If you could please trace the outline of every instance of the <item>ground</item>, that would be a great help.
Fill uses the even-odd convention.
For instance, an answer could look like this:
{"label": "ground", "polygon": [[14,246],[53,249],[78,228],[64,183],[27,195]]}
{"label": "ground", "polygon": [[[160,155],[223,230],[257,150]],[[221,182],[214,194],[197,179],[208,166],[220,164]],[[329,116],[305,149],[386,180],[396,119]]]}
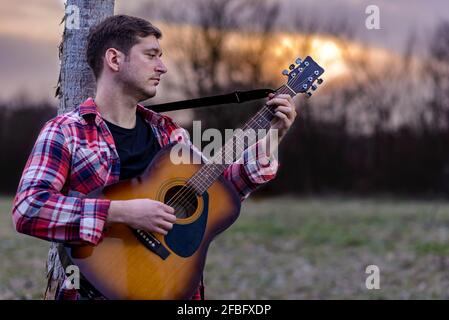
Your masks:
{"label": "ground", "polygon": [[[449,272],[449,203],[445,201],[384,198],[308,197],[291,197],[245,200],[239,220],[211,244],[205,271],[206,299],[449,299]],[[4,197],[0,199],[0,299],[41,299],[45,285],[45,262],[48,244],[44,241],[23,235],[18,235],[13,228],[10,214],[12,198]],[[380,289],[367,290],[365,283],[369,274],[365,273],[367,265],[377,265],[380,271]]]}

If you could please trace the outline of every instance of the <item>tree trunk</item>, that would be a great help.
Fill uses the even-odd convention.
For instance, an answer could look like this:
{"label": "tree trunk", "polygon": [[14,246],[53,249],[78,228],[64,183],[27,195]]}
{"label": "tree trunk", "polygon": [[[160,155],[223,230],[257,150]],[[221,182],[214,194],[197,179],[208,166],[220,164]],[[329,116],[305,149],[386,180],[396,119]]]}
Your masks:
{"label": "tree trunk", "polygon": [[87,63],[85,53],[89,31],[92,26],[97,24],[109,16],[113,15],[114,7],[114,0],[67,0],[64,19],[65,24],[63,36],[60,46],[60,59],[61,63],[59,79],[56,94],[59,99],[58,114],[62,114],[71,110],[84,101],[87,97],[95,95],[95,79],[93,73]]}
{"label": "tree trunk", "polygon": [[[87,63],[85,55],[88,34],[91,26],[95,25],[107,17],[113,15],[114,4],[114,0],[67,0],[63,22],[65,21],[65,26],[62,40],[60,46],[60,58],[61,64],[58,85],[56,91],[56,95],[59,99],[58,114],[64,113],[73,109],[89,96],[94,96],[95,92],[95,80],[92,72]],[[44,294],[44,300],[55,300],[60,280],[65,272],[59,260],[57,243],[53,242],[50,247],[47,263],[47,287]]]}

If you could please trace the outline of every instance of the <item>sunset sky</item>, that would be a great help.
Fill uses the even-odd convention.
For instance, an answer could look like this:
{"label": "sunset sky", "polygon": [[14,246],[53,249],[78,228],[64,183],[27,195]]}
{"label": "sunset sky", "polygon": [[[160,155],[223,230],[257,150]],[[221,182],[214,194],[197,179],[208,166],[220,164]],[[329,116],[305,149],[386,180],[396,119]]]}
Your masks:
{"label": "sunset sky", "polygon": [[[56,100],[52,98],[58,75],[58,52],[57,48],[63,29],[59,24],[64,12],[63,0],[14,1],[0,0],[0,66],[1,70],[0,81],[0,99],[9,99],[24,93],[31,98]],[[449,20],[449,0],[429,0],[425,1],[409,0],[376,0],[372,1],[346,0],[319,1],[313,0],[280,0],[282,6],[280,24],[289,29],[288,22],[294,14],[298,14],[299,3],[302,14],[321,20],[342,19],[348,21],[356,32],[355,41],[373,48],[390,52],[401,52],[411,32],[416,32],[419,52],[426,46],[427,37],[441,20]],[[370,4],[376,4],[380,9],[381,30],[366,30],[365,25],[365,7]],[[116,0],[115,13],[123,13],[146,17],[139,14],[139,10],[145,1],[128,1]],[[323,40],[315,44],[321,52],[329,58],[334,54],[338,56],[338,50],[332,43]],[[288,39],[279,39],[278,51],[288,46]],[[165,97],[171,97],[163,92],[158,96],[163,102]]]}

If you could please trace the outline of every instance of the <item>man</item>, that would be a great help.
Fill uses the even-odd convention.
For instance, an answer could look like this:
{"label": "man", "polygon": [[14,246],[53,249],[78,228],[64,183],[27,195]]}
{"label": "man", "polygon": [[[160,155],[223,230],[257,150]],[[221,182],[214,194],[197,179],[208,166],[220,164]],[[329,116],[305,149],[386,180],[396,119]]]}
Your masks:
{"label": "man", "polygon": [[[113,201],[106,199],[89,199],[85,197],[89,192],[104,186],[137,176],[144,171],[160,148],[174,141],[191,145],[185,132],[168,117],[146,109],[137,103],[155,96],[157,87],[167,69],[161,60],[162,52],[159,42],[162,33],[148,21],[134,17],[119,15],[108,18],[90,31],[87,48],[87,60],[96,78],[96,96],[87,100],[71,112],[55,117],[47,122],[40,133],[23,172],[13,206],[13,220],[17,231],[52,242],[47,265],[49,282],[45,298],[66,299],[77,299],[82,298],[77,290],[68,288],[65,279],[65,274],[58,257],[55,243],[88,243],[96,245],[102,240],[104,227],[117,222],[126,224],[133,228],[166,235],[176,220],[173,208],[160,202],[147,199],[136,199],[124,201]],[[232,164],[223,174],[234,185],[242,200],[259,186],[274,178],[277,170],[277,161],[271,156],[277,144],[272,140],[269,148],[264,148],[265,144],[259,143],[248,148],[244,157],[247,161]],[[276,97],[270,96],[269,104],[276,106],[276,117],[273,126],[282,138],[296,117],[295,107],[290,96],[282,95]],[[200,287],[192,299],[200,299]]]}

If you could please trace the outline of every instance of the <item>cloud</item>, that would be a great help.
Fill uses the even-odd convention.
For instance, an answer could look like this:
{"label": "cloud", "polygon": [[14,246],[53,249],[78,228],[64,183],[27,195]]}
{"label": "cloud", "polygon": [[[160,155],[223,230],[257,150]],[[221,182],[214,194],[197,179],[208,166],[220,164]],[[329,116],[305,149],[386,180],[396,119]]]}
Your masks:
{"label": "cloud", "polygon": [[0,99],[8,99],[20,94],[25,93],[31,97],[36,99],[51,98],[54,92],[54,86],[56,85],[59,72],[59,65],[57,45],[56,42],[51,45],[35,40],[4,36],[0,36],[0,68],[2,72],[0,79]]}
{"label": "cloud", "polygon": [[[2,71],[0,79],[1,90],[0,98],[11,96],[22,90],[30,91],[33,96],[49,97],[53,94],[58,74],[59,66],[57,46],[62,34],[62,28],[59,24],[64,12],[63,1],[47,0],[39,1],[0,1],[0,66]],[[295,15],[307,14],[308,18],[327,21],[334,19],[348,19],[355,27],[358,32],[357,36],[359,41],[394,50],[401,51],[411,31],[416,31],[421,34],[422,42],[420,46],[424,51],[426,37],[440,20],[449,20],[449,1],[431,0],[424,1],[416,0],[330,0],[326,1],[306,0],[284,0],[280,2],[284,7],[282,20],[287,26]],[[367,30],[364,26],[365,13],[364,8],[370,4],[377,4],[381,10],[381,30]],[[116,13],[139,14],[138,8],[145,2],[116,0]]]}

